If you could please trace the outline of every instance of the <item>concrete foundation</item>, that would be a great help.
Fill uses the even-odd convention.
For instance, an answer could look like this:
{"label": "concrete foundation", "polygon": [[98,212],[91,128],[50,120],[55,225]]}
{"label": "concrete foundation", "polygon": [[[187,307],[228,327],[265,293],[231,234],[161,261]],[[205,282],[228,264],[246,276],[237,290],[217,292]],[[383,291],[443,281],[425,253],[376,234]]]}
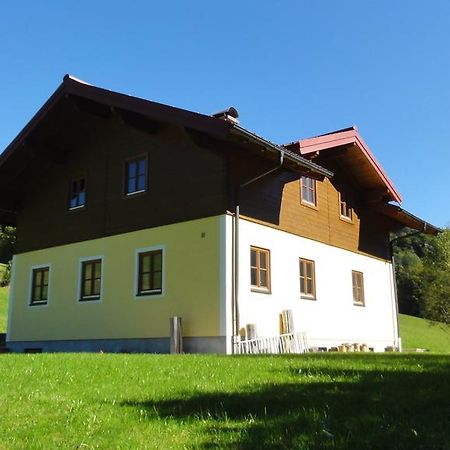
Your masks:
{"label": "concrete foundation", "polygon": [[[152,338],[118,339],[80,340],[40,341],[11,341],[6,343],[6,347],[13,352],[101,352],[99,351],[114,353],[157,353],[162,354],[170,352],[170,339],[168,338]],[[215,337],[183,337],[183,353],[226,353],[226,336],[219,336]]]}

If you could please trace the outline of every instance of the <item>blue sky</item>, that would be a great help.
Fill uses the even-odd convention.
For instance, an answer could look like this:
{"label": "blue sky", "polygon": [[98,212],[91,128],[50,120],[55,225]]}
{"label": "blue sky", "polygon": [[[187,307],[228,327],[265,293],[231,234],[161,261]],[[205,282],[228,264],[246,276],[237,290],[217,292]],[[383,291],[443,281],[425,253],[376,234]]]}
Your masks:
{"label": "blue sky", "polygon": [[59,84],[64,74],[69,73],[99,86],[208,114],[232,105],[239,109],[241,125],[277,143],[284,143],[355,124],[404,198],[403,207],[438,226],[449,225],[450,218],[450,2],[446,1],[294,1],[243,1],[238,2],[186,1],[44,1],[19,1],[1,2],[0,10],[0,149],[4,149]]}

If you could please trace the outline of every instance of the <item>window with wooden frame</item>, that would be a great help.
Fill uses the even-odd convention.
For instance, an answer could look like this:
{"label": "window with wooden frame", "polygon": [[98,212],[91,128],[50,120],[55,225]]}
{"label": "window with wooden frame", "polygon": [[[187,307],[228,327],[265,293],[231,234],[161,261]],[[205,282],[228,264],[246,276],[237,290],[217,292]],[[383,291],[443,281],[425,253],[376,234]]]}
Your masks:
{"label": "window with wooden frame", "polygon": [[301,188],[301,203],[305,204],[309,206],[317,206],[317,189],[316,180],[302,175],[300,182]]}
{"label": "window with wooden frame", "polygon": [[138,270],[137,291],[137,295],[141,296],[144,295],[154,295],[162,293],[163,279],[163,253],[162,249],[158,249],[139,253],[138,254]]}
{"label": "window with wooden frame", "polygon": [[250,265],[251,283],[252,290],[270,293],[270,252],[269,250],[251,246],[251,263]]}
{"label": "window with wooden frame", "polygon": [[145,155],[126,161],[125,166],[125,175],[124,192],[127,196],[139,193],[145,192],[147,188],[147,158]]}
{"label": "window with wooden frame", "polygon": [[352,221],[353,219],[353,210],[349,205],[347,198],[341,193],[339,193],[340,217],[340,218],[347,221]]}
{"label": "window with wooden frame", "polygon": [[81,262],[81,278],[80,301],[98,300],[101,298],[102,272],[102,259],[93,259],[91,260],[86,260]]}
{"label": "window with wooden frame", "polygon": [[353,298],[353,303],[356,305],[364,306],[365,302],[364,297],[364,284],[363,273],[361,272],[356,271],[352,271],[352,276]]}
{"label": "window with wooden frame", "polygon": [[314,299],[316,298],[315,281],[315,265],[314,261],[301,258],[299,259],[300,271],[300,292],[302,298]]}
{"label": "window with wooden frame", "polygon": [[81,208],[85,206],[86,200],[86,178],[79,178],[71,181],[69,187],[69,192],[68,209],[73,210]]}
{"label": "window with wooden frame", "polygon": [[41,267],[32,269],[32,275],[31,292],[30,305],[40,305],[47,304],[48,300],[49,284],[49,277],[50,269],[47,265],[47,267]]}

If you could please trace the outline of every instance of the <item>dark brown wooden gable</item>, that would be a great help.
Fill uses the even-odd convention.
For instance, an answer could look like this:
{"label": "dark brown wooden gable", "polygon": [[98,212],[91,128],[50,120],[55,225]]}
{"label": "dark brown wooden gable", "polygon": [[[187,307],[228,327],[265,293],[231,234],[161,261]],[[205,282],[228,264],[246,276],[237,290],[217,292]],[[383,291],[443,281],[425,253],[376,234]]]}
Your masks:
{"label": "dark brown wooden gable", "polygon": [[[68,98],[53,115],[54,121],[49,120],[30,135],[23,150],[32,153],[33,163],[16,174],[16,186],[14,202],[17,210],[18,253],[74,242],[225,213],[227,206],[227,178],[226,162],[223,156],[213,148],[199,147],[186,130],[181,127],[165,124],[146,127],[147,122],[131,115],[122,115],[120,111],[101,112],[73,102]],[[148,189],[146,193],[130,198],[123,196],[124,166],[126,159],[144,153],[148,159]],[[69,181],[80,176],[87,178],[87,207],[74,211],[67,211]]]}

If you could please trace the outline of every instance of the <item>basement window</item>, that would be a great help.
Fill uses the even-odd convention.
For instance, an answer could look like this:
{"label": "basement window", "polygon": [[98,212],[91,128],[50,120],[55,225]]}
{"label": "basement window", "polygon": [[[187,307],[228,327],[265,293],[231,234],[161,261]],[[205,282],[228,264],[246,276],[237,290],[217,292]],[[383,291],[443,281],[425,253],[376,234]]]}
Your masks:
{"label": "basement window", "polygon": [[270,252],[269,250],[251,246],[251,265],[250,263],[251,286],[252,290],[265,293],[270,293]]}
{"label": "basement window", "polygon": [[300,182],[301,188],[301,203],[308,206],[312,206],[317,207],[317,191],[316,180],[302,175]]}
{"label": "basement window", "polygon": [[141,156],[130,160],[126,161],[125,168],[125,195],[130,196],[136,194],[145,192],[147,189],[147,156]]}

